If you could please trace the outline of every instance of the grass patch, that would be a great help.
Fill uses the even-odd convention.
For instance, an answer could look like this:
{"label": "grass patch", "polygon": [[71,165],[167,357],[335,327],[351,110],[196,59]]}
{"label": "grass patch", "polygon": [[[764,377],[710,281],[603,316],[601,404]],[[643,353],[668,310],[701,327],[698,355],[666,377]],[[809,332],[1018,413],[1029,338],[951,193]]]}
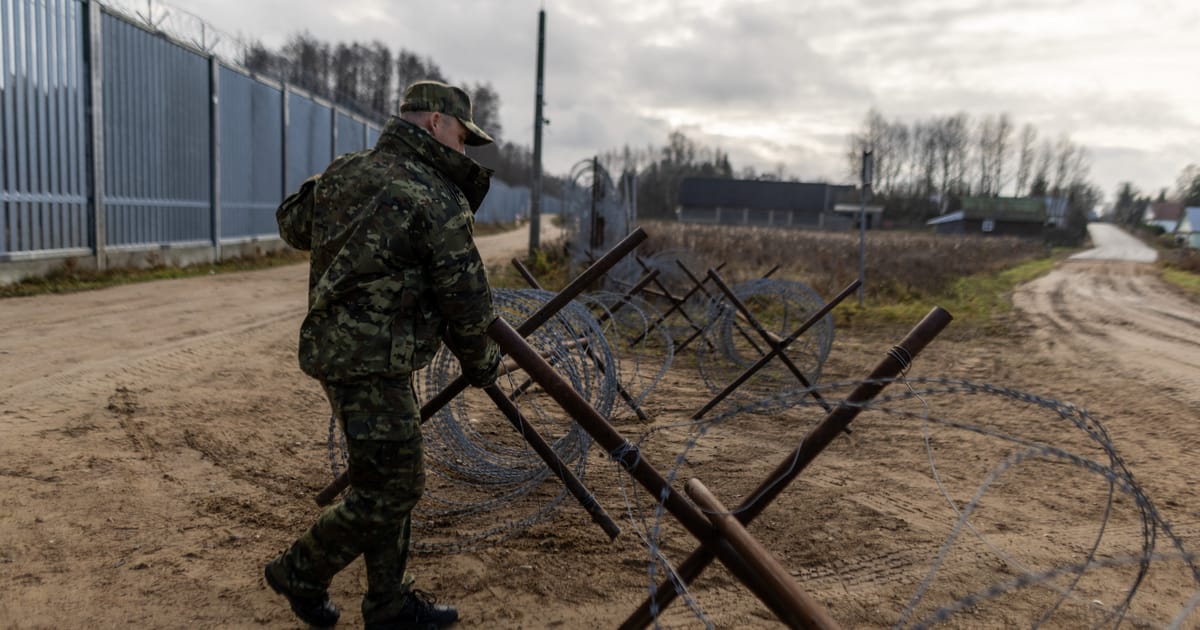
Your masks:
{"label": "grass patch", "polygon": [[[521,262],[544,289],[554,291],[562,290],[573,278],[569,276],[570,262],[565,242],[553,242],[529,255],[522,257]],[[527,289],[531,287],[511,263],[492,266],[488,269],[489,283],[496,288]]]}
{"label": "grass patch", "polygon": [[211,264],[200,264],[183,267],[161,265],[143,269],[133,268],[119,268],[100,271],[79,268],[70,259],[61,267],[44,276],[25,279],[16,283],[0,286],[0,298],[69,293],[156,280],[195,277],[215,274],[257,270],[307,262],[309,258],[306,252],[288,249],[257,256],[231,259]]}
{"label": "grass patch", "polygon": [[[836,326],[849,329],[912,327],[935,306],[941,306],[955,316],[954,329],[972,334],[980,330],[998,332],[1004,327],[1005,315],[1012,310],[1011,293],[1017,285],[1048,273],[1059,260],[1078,249],[1050,247],[1036,240],[1007,237],[969,235],[959,236],[882,230],[868,233],[865,303],[860,307],[856,294],[849,297],[833,310]],[[752,278],[778,262],[784,266],[774,277],[805,283],[828,301],[859,274],[859,233],[772,229],[727,226],[649,225],[651,236],[644,249],[654,251],[686,251],[707,264],[729,262],[723,275],[734,282]]]}
{"label": "grass patch", "polygon": [[1195,300],[1200,300],[1200,274],[1169,267],[1162,268],[1162,277],[1165,282],[1177,288],[1189,297]]}
{"label": "grass patch", "polygon": [[1006,315],[1013,310],[1011,296],[1015,287],[1049,273],[1058,262],[1074,251],[1064,249],[1049,257],[1028,261],[998,272],[977,273],[953,280],[946,290],[925,295],[911,295],[906,298],[884,301],[872,300],[870,290],[863,306],[859,306],[856,297],[849,298],[834,311],[836,325],[847,329],[914,325],[935,306],[939,306],[954,315],[954,327],[960,331],[993,333],[1002,331]]}

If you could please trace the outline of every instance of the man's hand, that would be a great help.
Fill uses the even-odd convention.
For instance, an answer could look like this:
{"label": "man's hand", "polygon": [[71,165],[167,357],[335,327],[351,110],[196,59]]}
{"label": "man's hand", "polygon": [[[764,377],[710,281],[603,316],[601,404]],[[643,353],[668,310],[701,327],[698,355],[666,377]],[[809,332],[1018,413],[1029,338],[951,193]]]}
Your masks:
{"label": "man's hand", "polygon": [[501,362],[499,352],[491,352],[492,360],[489,365],[481,369],[470,369],[465,365],[463,366],[465,375],[470,385],[479,388],[487,387],[495,383],[499,375]]}

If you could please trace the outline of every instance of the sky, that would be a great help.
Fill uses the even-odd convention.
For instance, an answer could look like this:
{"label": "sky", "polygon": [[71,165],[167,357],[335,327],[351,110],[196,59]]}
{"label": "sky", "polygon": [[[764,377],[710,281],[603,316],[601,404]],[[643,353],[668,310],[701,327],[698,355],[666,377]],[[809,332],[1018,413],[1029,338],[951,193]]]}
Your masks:
{"label": "sky", "polygon": [[893,121],[908,122],[964,112],[976,120],[1006,112],[1017,127],[1030,122],[1044,139],[1066,136],[1089,151],[1092,180],[1109,199],[1124,180],[1148,195],[1170,187],[1187,164],[1200,162],[1200,1],[1188,0],[430,0],[189,0],[186,8],[220,30],[278,47],[292,34],[306,30],[326,42],[377,41],[433,58],[454,83],[490,82],[500,94],[503,139],[532,146],[538,9],[546,11],[544,164],[547,171],[564,175],[578,162],[609,148],[662,146],[675,128],[700,144],[728,152],[736,170],[749,166],[809,181],[851,182],[846,156],[848,135],[860,129],[871,107]]}

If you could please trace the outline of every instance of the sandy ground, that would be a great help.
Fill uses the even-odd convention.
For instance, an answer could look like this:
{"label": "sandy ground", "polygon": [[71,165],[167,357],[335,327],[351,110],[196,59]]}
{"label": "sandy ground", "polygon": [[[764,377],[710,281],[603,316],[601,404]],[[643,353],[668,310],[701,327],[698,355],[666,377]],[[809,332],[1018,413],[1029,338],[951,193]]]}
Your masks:
{"label": "sandy ground", "polygon": [[[891,385],[888,394],[921,393],[867,410],[749,529],[844,627],[887,627],[934,619],[938,609],[1006,582],[1091,561],[1082,579],[1067,573],[965,606],[945,622],[948,627],[1112,627],[1111,612],[1132,595],[1124,623],[1133,627],[1200,627],[1200,613],[1180,615],[1197,591],[1197,577],[1175,552],[1200,548],[1200,513],[1194,494],[1200,478],[1200,308],[1163,286],[1147,263],[1074,259],[1015,294],[1016,311],[993,337],[956,334],[953,325],[916,360],[905,384]],[[261,565],[290,542],[319,513],[310,498],[330,480],[326,431],[328,411],[318,386],[296,368],[295,341],[304,306],[304,266],[128,286],[87,293],[0,300],[0,628],[290,628],[298,625],[282,601],[262,585]],[[616,626],[647,596],[646,552],[625,515],[629,488],[610,464],[593,451],[587,482],[627,531],[611,543],[575,505],[564,504],[551,519],[498,546],[455,555],[419,554],[413,563],[421,585],[461,608],[464,628],[567,628]],[[728,505],[736,505],[785,457],[823,414],[812,405],[781,411],[739,414],[710,429],[679,467],[680,479],[698,476]],[[681,421],[706,402],[691,356],[682,356],[644,406],[650,427],[620,408],[612,422],[630,437]],[[715,566],[693,588],[694,599],[717,628],[779,627],[770,612],[725,570]],[[906,330],[838,336],[822,374],[824,384],[860,380]],[[366,577],[358,562],[338,577],[330,591],[343,610],[342,627],[361,627],[358,605]],[[687,433],[665,428],[645,441],[645,457],[665,472],[673,466]],[[480,239],[487,258],[501,265],[526,247],[523,232]],[[677,563],[695,546],[689,535],[668,522],[663,529],[664,553]],[[663,627],[703,627],[703,622],[677,602],[662,617]],[[1142,573],[1129,557],[1143,553],[1151,532],[1157,554]],[[928,384],[930,379],[966,379],[970,384]],[[831,385],[824,395],[832,400],[846,387]]]}

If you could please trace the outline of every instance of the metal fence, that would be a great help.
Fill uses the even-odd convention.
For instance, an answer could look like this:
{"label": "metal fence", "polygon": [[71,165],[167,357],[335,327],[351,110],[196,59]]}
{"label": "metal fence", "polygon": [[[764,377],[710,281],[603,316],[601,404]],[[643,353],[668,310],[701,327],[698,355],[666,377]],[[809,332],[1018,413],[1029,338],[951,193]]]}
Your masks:
{"label": "metal fence", "polygon": [[146,29],[90,0],[0,0],[0,217],[0,262],[94,256],[97,267],[104,267],[107,256],[115,252],[206,247],[219,259],[222,245],[278,238],[273,212],[280,199],[338,155],[372,145],[380,134],[380,126],[296,89],[255,76],[195,48]]}

